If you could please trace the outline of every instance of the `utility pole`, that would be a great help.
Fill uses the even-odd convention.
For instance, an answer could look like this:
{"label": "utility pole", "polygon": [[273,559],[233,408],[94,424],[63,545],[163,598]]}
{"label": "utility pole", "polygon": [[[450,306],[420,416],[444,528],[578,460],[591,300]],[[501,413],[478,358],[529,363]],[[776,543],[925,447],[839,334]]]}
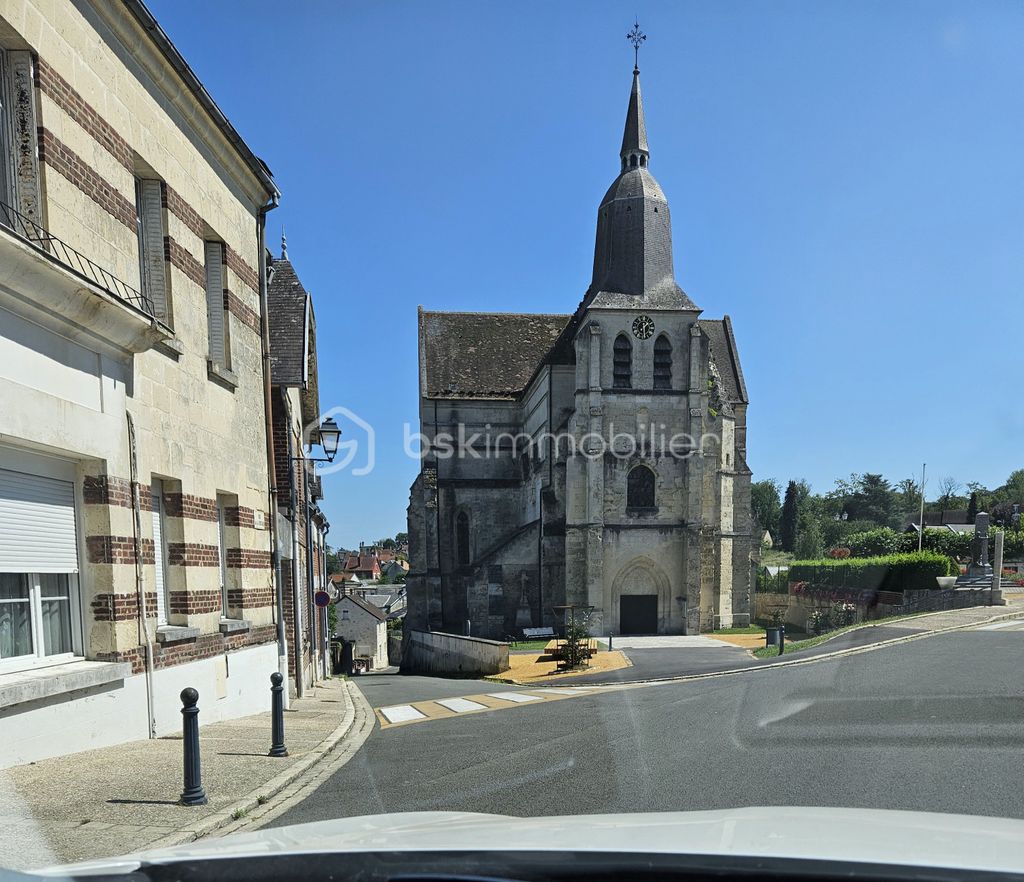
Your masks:
{"label": "utility pole", "polygon": [[920,511],[919,532],[918,551],[922,551],[923,543],[924,521],[924,515],[925,495],[924,497],[926,463],[922,464],[922,474],[920,494]]}

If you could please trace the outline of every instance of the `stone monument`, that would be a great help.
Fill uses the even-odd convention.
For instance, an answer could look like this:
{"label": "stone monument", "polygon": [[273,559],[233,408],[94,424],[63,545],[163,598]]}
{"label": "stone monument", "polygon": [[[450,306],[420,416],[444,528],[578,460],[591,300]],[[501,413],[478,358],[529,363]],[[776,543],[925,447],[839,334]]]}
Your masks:
{"label": "stone monument", "polygon": [[972,561],[967,570],[968,579],[991,578],[993,569],[988,559],[988,550],[990,515],[984,512],[979,512],[976,517],[975,524],[975,531],[972,543]]}

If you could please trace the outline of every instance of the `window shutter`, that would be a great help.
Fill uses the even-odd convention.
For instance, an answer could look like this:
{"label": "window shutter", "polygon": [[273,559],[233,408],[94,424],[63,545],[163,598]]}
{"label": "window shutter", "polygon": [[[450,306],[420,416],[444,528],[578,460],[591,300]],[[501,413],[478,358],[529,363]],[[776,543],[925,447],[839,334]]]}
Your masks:
{"label": "window shutter", "polygon": [[77,541],[73,483],[41,476],[0,469],[0,572],[78,573]]}
{"label": "window shutter", "polygon": [[157,180],[139,180],[140,246],[142,257],[143,293],[150,299],[156,317],[168,319],[167,296],[167,274],[164,243],[163,212],[161,196],[161,182]]}
{"label": "window shutter", "polygon": [[166,581],[166,561],[163,528],[163,513],[162,490],[155,480],[151,489],[152,495],[152,525],[154,544],[155,568],[155,585],[157,609],[156,614],[158,625],[167,624]]}
{"label": "window shutter", "polygon": [[223,244],[219,242],[205,242],[206,289],[208,317],[209,355],[211,361],[224,367],[229,367],[226,360],[224,293]]}

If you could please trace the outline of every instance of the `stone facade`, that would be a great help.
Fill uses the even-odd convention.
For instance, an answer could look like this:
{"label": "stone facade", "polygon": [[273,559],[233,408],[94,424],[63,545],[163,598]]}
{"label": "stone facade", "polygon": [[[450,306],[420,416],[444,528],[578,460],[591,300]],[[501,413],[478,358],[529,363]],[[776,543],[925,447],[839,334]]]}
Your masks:
{"label": "stone facade", "polygon": [[[0,214],[0,469],[36,480],[59,479],[73,488],[78,572],[70,572],[73,633],[66,656],[73,664],[111,663],[110,725],[90,733],[90,747],[172,729],[181,723],[148,714],[144,691],[131,684],[150,652],[153,671],[178,669],[178,675],[152,678],[164,691],[151,699],[171,704],[184,684],[201,688],[204,722],[263,710],[269,674],[277,665],[262,354],[260,277],[264,263],[257,230],[266,206],[278,196],[271,177],[214,107],[198,99],[176,50],[149,29],[141,3],[0,1],[0,65],[5,93],[17,92],[17,115],[0,112],[0,142],[12,145],[0,174],[0,200],[22,215]],[[76,748],[72,734],[31,747],[33,706],[4,717],[1,730],[29,751],[60,753]],[[0,674],[53,661],[36,645],[31,657],[0,659]],[[83,257],[77,265],[65,249],[36,247],[40,237],[36,223]],[[67,714],[79,713],[97,695],[68,695]],[[0,574],[17,568],[0,560]]]}
{"label": "stone facade", "polygon": [[570,604],[589,608],[592,633],[684,633],[749,623],[751,557],[750,472],[746,464],[746,393],[730,319],[708,320],[674,281],[669,206],[650,170],[639,78],[635,71],[620,159],[621,171],[599,207],[593,283],[574,314],[542,315],[419,312],[420,424],[427,451],[412,490],[409,509],[410,558],[408,627],[500,639],[531,626],[561,625],[564,614],[554,607]]}

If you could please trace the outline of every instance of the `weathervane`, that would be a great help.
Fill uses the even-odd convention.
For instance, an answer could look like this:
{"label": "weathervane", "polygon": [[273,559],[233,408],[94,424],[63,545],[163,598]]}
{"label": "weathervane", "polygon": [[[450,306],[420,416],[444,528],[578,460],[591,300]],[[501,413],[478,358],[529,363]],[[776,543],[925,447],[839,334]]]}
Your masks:
{"label": "weathervane", "polygon": [[638,54],[640,46],[648,37],[640,31],[638,21],[635,20],[634,27],[626,36],[633,46],[635,54],[635,71],[638,71]]}

